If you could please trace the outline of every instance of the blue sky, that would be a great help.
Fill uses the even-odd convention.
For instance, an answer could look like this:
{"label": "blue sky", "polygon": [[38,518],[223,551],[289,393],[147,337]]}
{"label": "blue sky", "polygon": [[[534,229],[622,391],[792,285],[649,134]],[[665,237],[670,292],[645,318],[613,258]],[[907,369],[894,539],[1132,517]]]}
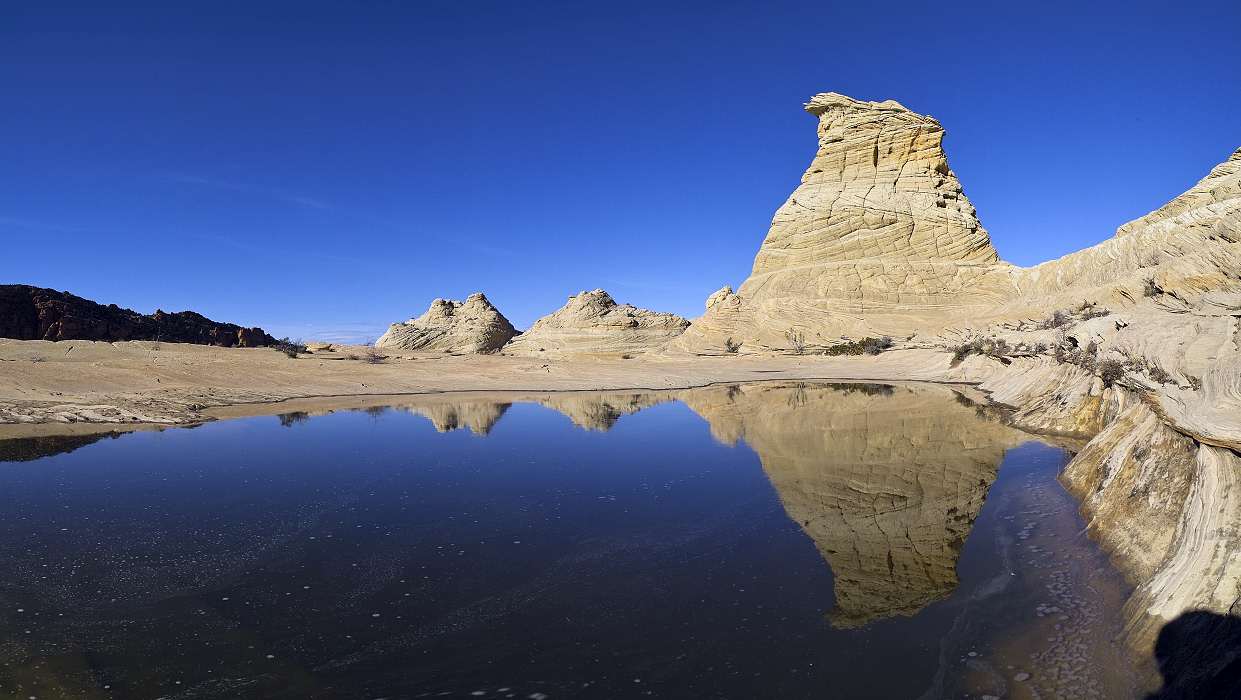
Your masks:
{"label": "blue sky", "polygon": [[816,3],[447,3],[376,2],[6,3],[0,9],[0,279],[52,287],[146,311],[187,309],[297,337],[364,338],[423,310],[435,296],[458,298],[481,289],[521,328],[558,307],[570,293],[602,286],[622,301],[696,317],[708,293],[744,280],[773,213],[796,185],[815,148],[815,122],[800,105],[815,92],[836,91],[864,99],[895,99],[944,123],[949,159],[1004,258],[1029,265],[1093,244],[1184,190],[1241,144],[1241,3]]}

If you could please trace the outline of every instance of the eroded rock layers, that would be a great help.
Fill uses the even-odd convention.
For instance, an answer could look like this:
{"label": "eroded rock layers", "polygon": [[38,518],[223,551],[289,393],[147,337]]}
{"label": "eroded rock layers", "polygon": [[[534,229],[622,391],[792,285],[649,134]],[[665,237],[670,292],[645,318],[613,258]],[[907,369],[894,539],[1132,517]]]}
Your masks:
{"label": "eroded rock layers", "polygon": [[618,355],[643,353],[661,347],[682,333],[689,325],[688,320],[674,314],[657,312],[617,303],[605,290],[597,289],[571,296],[563,307],[535,322],[530,329],[516,338],[503,349],[505,353],[536,356],[545,354],[551,356],[571,354]]}
{"label": "eroded rock layers", "polygon": [[864,102],[830,92],[813,96],[805,109],[818,118],[818,150],[796,189],[776,213],[747,280],[735,293],[727,287],[709,297],[706,312],[674,346],[695,351],[718,351],[730,337],[748,351],[788,348],[787,333],[801,330],[809,347],[829,346],[842,336],[893,335],[942,326],[952,314],[1000,303],[1012,295],[1011,267],[1001,262],[941,147],[945,131],[935,119],[912,112],[895,101]]}

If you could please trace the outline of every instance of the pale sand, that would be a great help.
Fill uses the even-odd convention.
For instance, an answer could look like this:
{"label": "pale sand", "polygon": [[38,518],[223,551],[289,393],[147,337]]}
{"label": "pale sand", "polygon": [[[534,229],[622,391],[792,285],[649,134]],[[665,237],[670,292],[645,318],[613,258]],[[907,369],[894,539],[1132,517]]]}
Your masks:
{"label": "pale sand", "polygon": [[221,417],[276,413],[294,409],[269,403],[314,398],[323,406],[376,405],[376,397],[455,391],[554,391],[689,388],[713,383],[775,379],[852,379],[978,382],[987,378],[987,367],[968,362],[950,369],[946,353],[929,349],[894,351],[875,357],[771,356],[606,359],[547,359],[490,355],[395,355],[378,365],[364,362],[364,348],[344,346],[291,359],[271,348],[241,349],[139,341],[119,343],[80,341],[61,342],[0,340],[0,438],[133,429],[194,423]]}

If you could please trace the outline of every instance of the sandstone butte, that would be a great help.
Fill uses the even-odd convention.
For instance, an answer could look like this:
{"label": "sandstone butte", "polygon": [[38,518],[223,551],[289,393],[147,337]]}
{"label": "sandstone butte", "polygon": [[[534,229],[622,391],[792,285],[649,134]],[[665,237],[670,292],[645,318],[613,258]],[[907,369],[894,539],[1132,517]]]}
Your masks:
{"label": "sandstone butte", "polygon": [[483,293],[470,294],[464,302],[437,298],[423,315],[393,325],[374,343],[378,349],[452,353],[494,353],[516,335],[516,329],[491,303]]}

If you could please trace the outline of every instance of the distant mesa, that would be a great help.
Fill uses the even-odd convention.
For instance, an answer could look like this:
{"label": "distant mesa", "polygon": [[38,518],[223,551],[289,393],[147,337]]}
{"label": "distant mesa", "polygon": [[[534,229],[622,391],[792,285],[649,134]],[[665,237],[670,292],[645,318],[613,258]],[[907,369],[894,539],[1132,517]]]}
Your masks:
{"label": "distant mesa", "polygon": [[111,342],[145,340],[236,347],[255,347],[271,345],[276,341],[260,328],[217,322],[191,311],[168,313],[158,309],[154,314],[147,315],[112,304],[105,306],[66,292],[26,285],[0,285],[0,337],[22,340],[85,340]]}
{"label": "distant mesa", "polygon": [[376,342],[376,347],[392,350],[470,354],[482,354],[495,352],[516,335],[517,331],[512,325],[481,292],[475,292],[462,301],[435,298],[426,313],[402,323],[393,324]]}
{"label": "distant mesa", "polygon": [[661,347],[684,332],[691,322],[678,315],[658,312],[618,303],[603,289],[584,291],[570,297],[565,305],[553,313],[536,321],[529,330],[512,340],[504,349],[505,354],[536,356],[581,355],[619,355],[644,353]]}

